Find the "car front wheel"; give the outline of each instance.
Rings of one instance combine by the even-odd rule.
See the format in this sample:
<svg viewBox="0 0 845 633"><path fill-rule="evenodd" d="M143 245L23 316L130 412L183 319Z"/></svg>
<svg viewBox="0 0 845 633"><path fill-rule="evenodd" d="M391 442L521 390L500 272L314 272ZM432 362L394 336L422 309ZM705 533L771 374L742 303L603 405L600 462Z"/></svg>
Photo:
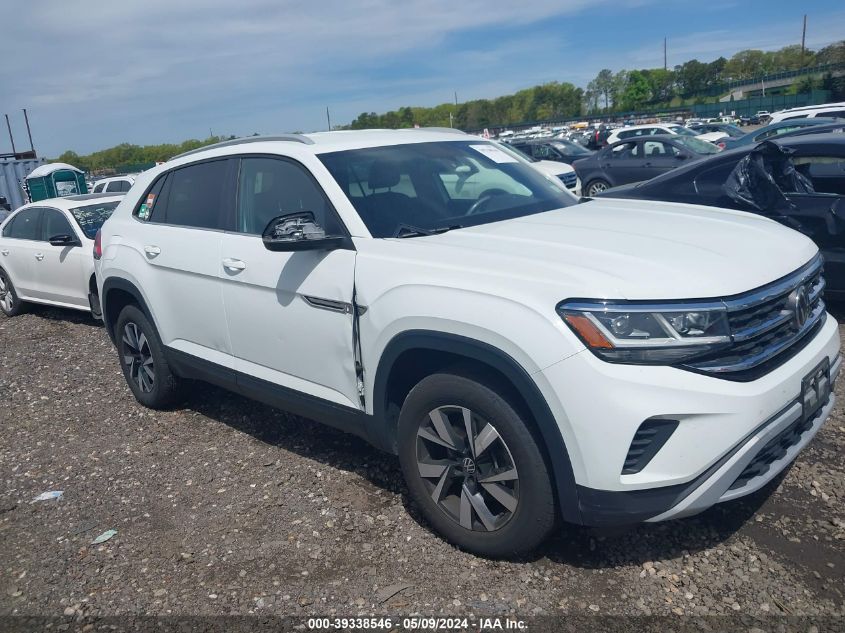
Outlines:
<svg viewBox="0 0 845 633"><path fill-rule="evenodd" d="M537 440L525 420L510 404L487 385L460 374L441 373L426 377L412 389L405 401L399 419L399 446L401 467L412 497L434 529L446 539L465 550L489 557L510 557L528 552L542 542L554 525L555 517L554 495L548 468Z"/></svg>
<svg viewBox="0 0 845 633"><path fill-rule="evenodd" d="M597 195L605 191L611 187L606 181L602 180L594 180L588 185L587 190L587 196L592 197Z"/></svg>

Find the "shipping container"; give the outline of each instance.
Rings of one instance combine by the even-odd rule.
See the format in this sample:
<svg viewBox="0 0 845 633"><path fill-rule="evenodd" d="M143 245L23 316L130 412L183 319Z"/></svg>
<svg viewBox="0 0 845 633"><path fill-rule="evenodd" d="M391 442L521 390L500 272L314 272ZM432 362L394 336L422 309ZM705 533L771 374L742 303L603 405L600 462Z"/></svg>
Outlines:
<svg viewBox="0 0 845 633"><path fill-rule="evenodd" d="M0 160L0 197L5 197L13 210L26 203L23 187L24 179L35 169L45 163L45 159L37 159L9 160Z"/></svg>

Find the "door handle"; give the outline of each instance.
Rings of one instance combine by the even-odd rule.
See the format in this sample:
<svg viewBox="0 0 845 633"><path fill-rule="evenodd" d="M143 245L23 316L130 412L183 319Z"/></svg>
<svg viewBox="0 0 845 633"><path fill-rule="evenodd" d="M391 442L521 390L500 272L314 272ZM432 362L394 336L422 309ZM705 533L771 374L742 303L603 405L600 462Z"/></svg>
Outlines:
<svg viewBox="0 0 845 633"><path fill-rule="evenodd" d="M145 246L144 251L148 257L152 258L157 256L161 253L161 249L156 246Z"/></svg>
<svg viewBox="0 0 845 633"><path fill-rule="evenodd" d="M41 261L44 259L44 254L42 253L36 253L35 256L36 260Z"/></svg>
<svg viewBox="0 0 845 633"><path fill-rule="evenodd" d="M242 261L238 259L230 258L225 258L222 262L223 266L227 269L234 271L241 271L246 268L246 264Z"/></svg>
<svg viewBox="0 0 845 633"><path fill-rule="evenodd" d="M1 251L0 250L0 254L1 254L4 256L8 256L10 251L5 249Z"/></svg>

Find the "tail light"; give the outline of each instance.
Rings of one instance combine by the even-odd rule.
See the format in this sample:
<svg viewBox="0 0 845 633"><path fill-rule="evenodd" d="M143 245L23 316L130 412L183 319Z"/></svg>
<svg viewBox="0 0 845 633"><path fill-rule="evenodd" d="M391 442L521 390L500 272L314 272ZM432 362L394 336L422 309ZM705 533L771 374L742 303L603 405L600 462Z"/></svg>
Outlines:
<svg viewBox="0 0 845 633"><path fill-rule="evenodd" d="M102 255L101 230L98 230L95 236L93 250L93 256L95 260L101 259Z"/></svg>
<svg viewBox="0 0 845 633"><path fill-rule="evenodd" d="M726 145L727 144L723 142L719 142L715 144L718 145L716 146L723 150L725 149Z"/></svg>

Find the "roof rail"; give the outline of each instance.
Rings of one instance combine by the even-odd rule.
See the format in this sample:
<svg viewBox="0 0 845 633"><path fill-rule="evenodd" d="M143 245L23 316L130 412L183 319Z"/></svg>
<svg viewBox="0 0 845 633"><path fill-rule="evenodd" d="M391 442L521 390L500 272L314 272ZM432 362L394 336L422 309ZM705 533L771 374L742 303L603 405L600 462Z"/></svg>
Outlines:
<svg viewBox="0 0 845 633"><path fill-rule="evenodd" d="M195 154L203 151L237 145L258 142L270 142L277 141L296 142L310 145L315 143L313 140L304 135L298 134L282 134L284 135L266 136L254 136L232 139L205 146L173 156L170 160Z"/></svg>
<svg viewBox="0 0 845 633"><path fill-rule="evenodd" d="M443 133L451 133L465 135L467 133L459 129L446 127L442 127L430 126L431 127L407 128L401 128L401 130L412 131L425 131Z"/></svg>

